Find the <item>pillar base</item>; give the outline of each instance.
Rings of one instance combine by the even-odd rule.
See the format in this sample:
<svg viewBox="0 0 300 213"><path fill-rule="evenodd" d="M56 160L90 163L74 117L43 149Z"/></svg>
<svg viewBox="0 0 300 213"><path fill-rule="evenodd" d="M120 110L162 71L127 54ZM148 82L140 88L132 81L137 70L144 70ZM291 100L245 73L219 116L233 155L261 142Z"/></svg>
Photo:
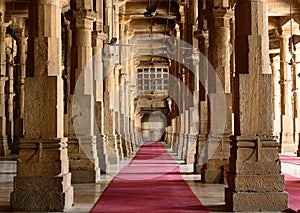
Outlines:
<svg viewBox="0 0 300 213"><path fill-rule="evenodd" d="M295 152L297 150L297 146L294 141L294 133L290 132L291 133L280 133L280 151L283 152Z"/></svg>
<svg viewBox="0 0 300 213"><path fill-rule="evenodd" d="M114 135L115 139L115 142L117 147L120 160L123 160L124 158L123 142L121 135L117 134L119 135Z"/></svg>
<svg viewBox="0 0 300 213"><path fill-rule="evenodd" d="M124 157L128 156L130 152L130 150L126 135L125 133L121 134L120 137L121 143L123 154Z"/></svg>
<svg viewBox="0 0 300 213"><path fill-rule="evenodd" d="M236 192L232 191L228 188L225 188L225 201L229 211L240 212L266 212L270 211L277 212L281 212L287 209L288 201L288 193L284 192L269 192L263 193L241 192Z"/></svg>
<svg viewBox="0 0 300 213"><path fill-rule="evenodd" d="M198 139L197 135L195 135L189 134L188 136L188 140L187 153L186 160L187 164L194 164L195 162L195 157L196 149L197 137Z"/></svg>
<svg viewBox="0 0 300 213"><path fill-rule="evenodd" d="M79 137L79 139L74 138L70 138L68 143L69 149L69 162L70 166L69 167L72 174L72 183L95 183L99 182L100 178L100 169L98 165L99 161L97 154L96 143L96 138L93 136L86 137Z"/></svg>
<svg viewBox="0 0 300 213"><path fill-rule="evenodd" d="M282 212L288 208L288 193L284 192L284 175L281 174L281 167L278 163L279 161L278 144L274 136L237 136L232 137L230 162L230 166L228 174L228 188L225 189L225 198L226 204L232 211L255 212L278 211Z"/></svg>
<svg viewBox="0 0 300 213"><path fill-rule="evenodd" d="M206 162L201 172L201 176L202 182L207 183L223 183L227 181L225 180L224 179L224 167L229 164L230 150L230 144L231 140L230 140L229 136L224 136L221 138L216 138L210 137L208 140L208 148L214 147L215 146L216 147L211 149L213 150L208 150L206 151L207 155L203 161ZM210 153L213 152L215 153Z"/></svg>
<svg viewBox="0 0 300 213"><path fill-rule="evenodd" d="M15 190L11 194L11 208L15 211L43 212L60 212L64 211L73 205L73 187L67 183L71 183L71 172L62 176L56 177L18 177L18 176L14 178L14 184Z"/></svg>
<svg viewBox="0 0 300 213"><path fill-rule="evenodd" d="M0 156L7 156L9 153L9 149L7 140L7 136L0 136Z"/></svg>
<svg viewBox="0 0 300 213"><path fill-rule="evenodd" d="M119 164L120 158L118 146L115 135L107 135L106 138L107 152L108 164Z"/></svg>
<svg viewBox="0 0 300 213"><path fill-rule="evenodd" d="M172 151L177 154L178 154L178 148L179 134L177 133L173 133L172 140L172 145L171 143Z"/></svg>
<svg viewBox="0 0 300 213"><path fill-rule="evenodd" d="M183 155L184 139L184 134L182 133L181 132L178 136L178 140L177 153L178 157L182 160L183 160Z"/></svg>
<svg viewBox="0 0 300 213"><path fill-rule="evenodd" d="M108 163L107 151L106 144L106 137L103 135L99 135L101 136L97 136L97 150L99 161L99 165L101 174L106 174Z"/></svg>
<svg viewBox="0 0 300 213"><path fill-rule="evenodd" d="M198 174L201 174L201 170L204 163L203 161L205 152L204 149L206 143L207 137L207 135L205 134L199 134L197 140L196 148L195 159L194 168L194 172Z"/></svg>
<svg viewBox="0 0 300 213"><path fill-rule="evenodd" d="M11 153L14 154L18 154L19 152L20 142L20 138L16 137L15 136L14 141L12 147Z"/></svg>
<svg viewBox="0 0 300 213"><path fill-rule="evenodd" d="M66 137L61 139L24 139L20 140L20 146L17 175L14 179L14 190L11 194L11 206L13 211L44 212L54 211L61 212L72 206L74 198L73 192L73 188L71 185L71 174L69 171L67 143Z"/></svg>

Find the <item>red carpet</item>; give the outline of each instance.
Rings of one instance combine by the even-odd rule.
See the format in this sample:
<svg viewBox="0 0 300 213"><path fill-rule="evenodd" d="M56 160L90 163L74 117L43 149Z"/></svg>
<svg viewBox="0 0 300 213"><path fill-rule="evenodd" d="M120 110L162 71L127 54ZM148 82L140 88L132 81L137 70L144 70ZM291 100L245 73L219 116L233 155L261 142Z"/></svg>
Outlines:
<svg viewBox="0 0 300 213"><path fill-rule="evenodd" d="M288 207L293 210L296 211L300 211L300 178L298 178L288 174L284 174L285 176L285 191L289 193Z"/></svg>
<svg viewBox="0 0 300 213"><path fill-rule="evenodd" d="M280 160L283 162L287 163L291 163L295 164L300 165L300 157L296 157L283 155L280 155Z"/></svg>
<svg viewBox="0 0 300 213"><path fill-rule="evenodd" d="M109 185L104 192L91 211L91 213L104 212L128 212L132 213L161 212L171 213L180 212L208 212L191 190L180 174L179 167L160 142L156 142L152 143L146 143L141 147L133 161L118 174Z"/></svg>

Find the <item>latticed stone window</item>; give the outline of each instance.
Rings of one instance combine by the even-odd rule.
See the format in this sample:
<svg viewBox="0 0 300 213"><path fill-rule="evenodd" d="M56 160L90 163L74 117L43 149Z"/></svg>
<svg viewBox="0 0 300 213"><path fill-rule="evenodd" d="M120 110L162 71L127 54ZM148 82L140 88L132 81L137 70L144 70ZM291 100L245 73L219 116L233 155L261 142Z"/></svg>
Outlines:
<svg viewBox="0 0 300 213"><path fill-rule="evenodd" d="M137 70L137 84L138 92L147 91L152 91L156 90L157 91L168 92L169 86L169 68L167 67L139 67Z"/></svg>

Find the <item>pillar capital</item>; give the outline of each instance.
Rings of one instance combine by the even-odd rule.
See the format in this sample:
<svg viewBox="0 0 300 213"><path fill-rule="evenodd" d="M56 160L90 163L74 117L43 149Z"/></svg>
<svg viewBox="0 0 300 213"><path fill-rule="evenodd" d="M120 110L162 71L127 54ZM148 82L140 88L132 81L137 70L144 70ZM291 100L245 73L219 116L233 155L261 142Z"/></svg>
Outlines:
<svg viewBox="0 0 300 213"><path fill-rule="evenodd" d="M34 0L30 3L34 4L49 5L55 5L61 7L62 7L68 4L69 1L67 0Z"/></svg>
<svg viewBox="0 0 300 213"><path fill-rule="evenodd" d="M96 21L97 14L94 11L82 9L83 10L71 10L73 9L69 10L66 14L66 18L71 21L75 20L76 21L84 19L86 20L93 21L93 22ZM86 25L90 28L89 24Z"/></svg>
<svg viewBox="0 0 300 213"><path fill-rule="evenodd" d="M228 8L222 7L217 7L219 8L211 7L213 8L209 8L204 11L204 15L206 19L223 18L228 18L228 19L233 17L233 10Z"/></svg>
<svg viewBox="0 0 300 213"><path fill-rule="evenodd" d="M92 34L93 39L98 39L104 41L108 39L108 35L105 33L97 31L93 31Z"/></svg>
<svg viewBox="0 0 300 213"><path fill-rule="evenodd" d="M206 30L199 29L195 31L194 32L194 38L199 39L197 40L204 38L208 38L208 31Z"/></svg>

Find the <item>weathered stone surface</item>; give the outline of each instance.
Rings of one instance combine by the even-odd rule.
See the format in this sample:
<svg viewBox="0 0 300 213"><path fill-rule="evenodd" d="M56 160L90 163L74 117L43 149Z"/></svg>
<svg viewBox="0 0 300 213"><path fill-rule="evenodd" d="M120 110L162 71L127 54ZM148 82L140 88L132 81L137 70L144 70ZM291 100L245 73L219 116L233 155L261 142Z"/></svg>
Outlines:
<svg viewBox="0 0 300 213"><path fill-rule="evenodd" d="M284 175L263 175L265 176L259 175L238 175L236 176L231 173L228 173L228 184L231 189L237 192L259 192L263 193L270 192L283 192L284 190Z"/></svg>
<svg viewBox="0 0 300 213"><path fill-rule="evenodd" d="M287 209L288 197L288 193L284 192L259 193L253 193L249 192L237 193L233 192L227 188L225 190L225 197L226 203L233 211L240 212L258 212L279 211L283 211Z"/></svg>
<svg viewBox="0 0 300 213"><path fill-rule="evenodd" d="M45 212L51 211L54 212L59 212L65 210L73 205L73 187L69 184L65 184L71 182L71 173L58 177L40 177L42 178L34 177L26 177L18 176L14 178L14 182L15 188L11 195L11 205L15 211Z"/></svg>

